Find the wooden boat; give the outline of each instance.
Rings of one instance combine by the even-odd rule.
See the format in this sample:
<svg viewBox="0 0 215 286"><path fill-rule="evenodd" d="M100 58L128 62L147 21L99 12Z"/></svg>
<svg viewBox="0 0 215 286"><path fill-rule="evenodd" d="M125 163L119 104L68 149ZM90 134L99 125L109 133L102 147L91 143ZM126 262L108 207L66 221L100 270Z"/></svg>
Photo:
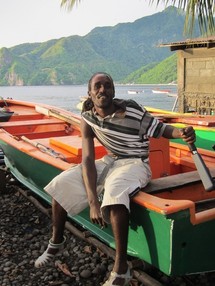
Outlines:
<svg viewBox="0 0 215 286"><path fill-rule="evenodd" d="M213 151L215 147L215 115L202 115L187 113L181 113L168 111L166 110L158 109L150 107L146 107L147 110L152 114L157 117L164 122L175 126L179 128L182 128L188 125L192 125L194 128L196 132L197 141L196 142L196 146L199 148L205 149L211 151ZM185 143L183 140L179 139L175 140L176 139L170 141L174 143L179 143L185 145Z"/></svg>
<svg viewBox="0 0 215 286"><path fill-rule="evenodd" d="M139 94L144 93L144 90L128 90L128 94Z"/></svg>
<svg viewBox="0 0 215 286"><path fill-rule="evenodd" d="M152 89L152 92L156 94L168 94L172 91L169 90L161 89L156 88L158 89Z"/></svg>
<svg viewBox="0 0 215 286"><path fill-rule="evenodd" d="M152 264L168 275L182 275L215 270L214 258L215 254L215 232L211 230L215 229L215 191L206 192L188 150L181 149L175 154L170 148L168 139L151 139L150 160L153 176L152 182L132 199L128 245L128 254ZM5 155L5 164L13 175L24 185L51 205L51 198L43 190L44 186L55 176L72 165L80 163L82 152L80 130L80 118L68 111L46 105L7 100L8 107L14 112L9 121L0 123L0 145ZM115 248L111 227L103 230L89 221L89 209L87 208L78 215L69 218L82 226L111 247ZM203 149L198 150L202 153L212 175L215 176L215 152ZM95 141L95 147L96 159L107 153L99 143ZM4 102L0 100L0 106L4 107Z"/></svg>

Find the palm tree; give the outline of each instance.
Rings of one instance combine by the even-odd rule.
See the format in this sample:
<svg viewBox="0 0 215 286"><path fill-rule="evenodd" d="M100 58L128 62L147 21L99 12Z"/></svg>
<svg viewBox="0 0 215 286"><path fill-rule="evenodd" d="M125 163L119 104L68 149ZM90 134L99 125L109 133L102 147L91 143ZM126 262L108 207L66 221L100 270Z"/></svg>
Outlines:
<svg viewBox="0 0 215 286"><path fill-rule="evenodd" d="M184 29L185 33L189 34L193 34L192 33L194 26L196 16L197 17L200 29L202 34L211 35L215 35L215 22L214 18L215 10L215 1L213 0L149 0L149 3L154 3L158 4L163 2L166 6L171 5L173 5L181 9L186 12L186 15ZM67 8L65 9L71 10L74 6L74 5L79 3L82 1L80 0L61 0L61 6L63 6Z"/></svg>

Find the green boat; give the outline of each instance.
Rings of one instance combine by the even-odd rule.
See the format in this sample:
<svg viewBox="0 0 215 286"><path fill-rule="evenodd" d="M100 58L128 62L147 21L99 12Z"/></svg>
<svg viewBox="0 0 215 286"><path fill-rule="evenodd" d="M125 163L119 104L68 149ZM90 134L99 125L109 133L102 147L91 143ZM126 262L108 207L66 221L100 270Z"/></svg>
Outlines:
<svg viewBox="0 0 215 286"><path fill-rule="evenodd" d="M191 156L186 154L180 158L180 163L175 157L167 139L151 139L150 160L153 176L152 182L132 199L128 246L128 254L132 257L138 258L147 262L169 275L181 275L211 271L215 270L214 258L215 254L215 232L210 230L215 229L215 191L207 192L204 188ZM8 121L0 123L0 145L5 155L5 163L14 177L38 196L51 205L51 197L42 190L55 176L72 165L81 163L81 155L80 118L70 112L54 107L11 100L7 100L7 104L14 113ZM78 215L69 218L91 232L95 236L114 249L115 247L112 231L110 226L106 229L102 229L90 222L89 215L89 209L87 208ZM215 177L215 152L207 150L206 163L212 176ZM96 140L95 149L96 157L99 158L107 152ZM2 108L4 103L0 101ZM189 162L189 170L186 168Z"/></svg>
<svg viewBox="0 0 215 286"><path fill-rule="evenodd" d="M187 126L188 125L192 125L194 128L196 132L196 147L212 151L215 150L215 116L207 115L201 115L186 113L181 113L169 111L164 110L155 108L147 107L147 110L155 116L160 118L162 120L167 123L175 126L179 128L183 128ZM172 139L171 142L179 143L184 145L186 144L183 140L179 139Z"/></svg>

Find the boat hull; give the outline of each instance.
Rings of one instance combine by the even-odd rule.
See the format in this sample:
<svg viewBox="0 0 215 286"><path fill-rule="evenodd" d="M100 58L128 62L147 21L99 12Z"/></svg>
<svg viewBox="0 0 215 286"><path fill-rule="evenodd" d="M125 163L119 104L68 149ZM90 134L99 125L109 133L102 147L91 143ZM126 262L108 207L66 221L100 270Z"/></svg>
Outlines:
<svg viewBox="0 0 215 286"><path fill-rule="evenodd" d="M213 245L214 244L215 234L210 231L215 228L215 221L213 220L193 226L190 220L190 210L188 209L182 210L171 215L162 215L147 209L142 209L139 205L134 205L132 210L136 213L135 220L135 224L130 227L136 229L136 234L134 231L130 231L130 241L135 241L136 246L135 248L138 253L141 253L141 258L167 274L173 276L184 275L205 272L214 271L214 261L215 249ZM200 261L205 261L205 263L201 263ZM141 241L137 239L141 237Z"/></svg>
<svg viewBox="0 0 215 286"><path fill-rule="evenodd" d="M215 270L214 258L215 254L215 232L210 231L215 228L215 206L197 211L197 205L203 201L215 201L215 191L209 192L205 191L194 164L186 152L179 143L180 151L172 152L167 139L151 140L150 160L153 176L152 182L132 198L128 242L128 255L141 259L153 265L168 275L182 275ZM80 123L72 114L65 113L61 110L55 110L40 106L36 108L32 104L32 110L28 110L27 106L20 105L18 109L26 111L19 118L13 117L10 122L2 123L0 131L0 145L5 155L5 164L14 177L38 196L51 205L51 197L44 191L44 187L57 175L71 166L81 162L81 140L79 127ZM111 247L115 248L114 239L110 225L105 230L90 222L89 215L89 207L79 214L69 218L89 230L97 237ZM96 143L95 148L96 158L101 158L106 152L101 145ZM53 156L53 152L46 152L39 150L40 146L47 146L63 156L59 157ZM215 159L209 150L207 156L211 161L207 163L214 166ZM190 169L182 173L182 166ZM210 170L215 177L215 168ZM26 135L29 141L23 140ZM47 114L43 116L39 111Z"/></svg>
<svg viewBox="0 0 215 286"><path fill-rule="evenodd" d="M144 90L128 90L128 94L134 94L132 95L144 93Z"/></svg>
<svg viewBox="0 0 215 286"><path fill-rule="evenodd" d="M128 254L137 258L142 259L156 267L168 275L182 275L215 270L214 260L215 250L214 244L215 238L215 233L210 231L215 228L215 219L211 220L195 225L191 223L190 207L186 207L182 210L169 214L159 212L150 208L144 207L133 201L131 204L131 210L128 246ZM0 144L5 154L5 162L11 173L23 184L48 203L51 204L51 198L44 190L44 186L53 178L61 172L62 170L33 158L21 151L0 141ZM78 215L69 218L90 231L111 247L115 248L114 238L110 226L106 230L102 230L98 227L90 222L89 217L89 209L87 208Z"/></svg>
<svg viewBox="0 0 215 286"><path fill-rule="evenodd" d="M194 128L196 133L196 140L195 144L197 148L200 148L205 149L210 151L214 151L215 145L215 128L211 127L204 127L193 125ZM171 142L179 143L185 145L186 145L186 142L181 139L172 139ZM171 124L179 128L183 128L187 126L187 125L179 123Z"/></svg>
<svg viewBox="0 0 215 286"><path fill-rule="evenodd" d="M168 94L172 91L168 90L156 89L151 91L153 92L151 93L158 94Z"/></svg>

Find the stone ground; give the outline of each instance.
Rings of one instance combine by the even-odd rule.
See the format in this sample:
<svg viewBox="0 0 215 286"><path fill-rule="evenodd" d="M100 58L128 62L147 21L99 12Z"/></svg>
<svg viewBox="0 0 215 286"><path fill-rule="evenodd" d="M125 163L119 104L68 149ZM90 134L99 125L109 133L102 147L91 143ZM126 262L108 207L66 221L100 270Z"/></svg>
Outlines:
<svg viewBox="0 0 215 286"><path fill-rule="evenodd" d="M34 268L34 261L45 249L51 233L51 219L39 210L12 186L9 186L6 192L0 194L0 286L82 286L99 286L106 280L113 265L113 260L100 251L95 247L76 237L67 230L65 232L67 239L66 247L61 255L55 259L57 261L48 267L41 269ZM149 269L148 273L160 281L160 285L169 286L215 286L215 273L170 278L158 271ZM133 279L130 286L149 285L138 282L137 279Z"/></svg>

